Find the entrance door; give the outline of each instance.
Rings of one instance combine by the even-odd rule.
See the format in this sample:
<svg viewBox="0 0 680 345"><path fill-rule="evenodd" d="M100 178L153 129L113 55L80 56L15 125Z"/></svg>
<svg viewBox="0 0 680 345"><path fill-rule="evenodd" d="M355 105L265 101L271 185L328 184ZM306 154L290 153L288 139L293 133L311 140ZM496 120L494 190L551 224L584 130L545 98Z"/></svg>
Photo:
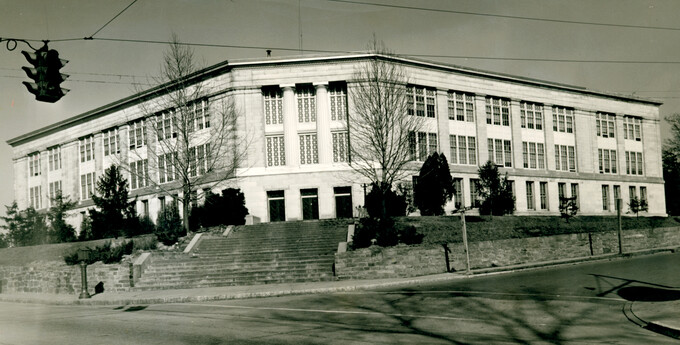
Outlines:
<svg viewBox="0 0 680 345"><path fill-rule="evenodd" d="M269 217L271 222L281 221L285 221L285 202L284 193L283 189L278 191L268 191L267 195L269 207Z"/></svg>
<svg viewBox="0 0 680 345"><path fill-rule="evenodd" d="M351 187L347 186L348 187L334 187L335 202L336 214L336 218L352 218L353 216L352 200L351 191Z"/></svg>
<svg viewBox="0 0 680 345"><path fill-rule="evenodd" d="M302 189L301 192L302 206L303 216L303 220L315 219L319 219L318 202L318 193L316 188L311 189Z"/></svg>

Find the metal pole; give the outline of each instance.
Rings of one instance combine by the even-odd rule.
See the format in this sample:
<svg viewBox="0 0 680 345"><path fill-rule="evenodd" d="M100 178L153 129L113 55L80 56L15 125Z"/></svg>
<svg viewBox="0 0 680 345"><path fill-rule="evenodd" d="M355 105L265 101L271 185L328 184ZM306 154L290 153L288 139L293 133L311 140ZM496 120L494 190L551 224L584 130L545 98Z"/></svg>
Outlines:
<svg viewBox="0 0 680 345"><path fill-rule="evenodd" d="M462 228L463 242L465 250L466 256L466 274L470 274L470 265L469 248L467 239L466 222L465 216L464 187L464 180L462 180L460 184L461 186L461 210L462 208L461 214Z"/></svg>
<svg viewBox="0 0 680 345"><path fill-rule="evenodd" d="M88 292L87 283L87 276L86 269L87 263L86 265L85 261L81 261L80 265L81 269L81 284L82 288L80 293L79 298L80 299L90 298L91 297Z"/></svg>
<svg viewBox="0 0 680 345"><path fill-rule="evenodd" d="M618 229L617 233L618 235L619 255L623 254L622 239L622 218L621 213L622 203L622 199L617 197L616 201L617 213L618 225Z"/></svg>

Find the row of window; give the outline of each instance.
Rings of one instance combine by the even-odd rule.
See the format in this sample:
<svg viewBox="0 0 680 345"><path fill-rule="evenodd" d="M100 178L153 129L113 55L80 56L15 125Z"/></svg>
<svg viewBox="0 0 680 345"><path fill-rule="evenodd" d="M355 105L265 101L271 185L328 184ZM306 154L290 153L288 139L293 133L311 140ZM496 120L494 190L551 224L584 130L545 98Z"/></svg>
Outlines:
<svg viewBox="0 0 680 345"><path fill-rule="evenodd" d="M548 182L538 181L538 194L539 200L536 204L535 181L526 181L526 192L527 210L537 210L537 205L539 210L549 210ZM567 197L566 191L567 187L567 183L558 183L558 199L561 204ZM570 187L571 194L570 198L574 198L577 207L579 207L579 185L576 183L572 183Z"/></svg>
<svg viewBox="0 0 680 345"><path fill-rule="evenodd" d="M272 135L266 136L265 140L267 157L267 167L282 166L286 165L285 146L284 135ZM303 133L298 135L299 141L300 164L304 165L315 164L319 164L318 142L316 133ZM349 162L348 132L333 132L332 136L333 162Z"/></svg>
<svg viewBox="0 0 680 345"><path fill-rule="evenodd" d="M610 201L610 185L602 185L602 206L604 211L616 211L618 206L616 203L616 200L621 199L621 185L613 185L613 194L614 199ZM637 198L641 201L648 202L647 195L647 189L644 185L639 187L639 191L640 193L638 198L637 187L635 186L629 186L629 204L633 202L633 200ZM614 207L611 207L610 202L614 202Z"/></svg>
<svg viewBox="0 0 680 345"><path fill-rule="evenodd" d="M311 85L300 85L295 88L297 108L298 123L305 123L316 122L317 111L316 96L316 89ZM272 125L283 124L283 92L278 86L262 88L264 107L265 124ZM330 105L331 120L338 121L342 121L347 119L347 91L346 84L342 83L330 83L328 89Z"/></svg>
<svg viewBox="0 0 680 345"><path fill-rule="evenodd" d="M474 136L462 136L450 135L450 157L449 164L473 165L477 165L476 140Z"/></svg>

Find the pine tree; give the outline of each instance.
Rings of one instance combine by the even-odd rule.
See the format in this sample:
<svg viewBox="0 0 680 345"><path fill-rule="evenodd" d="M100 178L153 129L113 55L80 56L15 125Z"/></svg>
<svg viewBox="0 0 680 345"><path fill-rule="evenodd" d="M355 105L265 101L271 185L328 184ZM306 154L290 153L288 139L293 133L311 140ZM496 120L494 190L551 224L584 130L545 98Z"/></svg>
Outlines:
<svg viewBox="0 0 680 345"><path fill-rule="evenodd" d="M117 237L126 233L130 222L136 218L136 213L134 209L135 201L128 202L128 190L127 181L122 175L119 168L115 165L111 165L104 173L97 182L96 194L92 196L94 202L97 209L91 210L90 214L92 221L92 235L93 239Z"/></svg>
<svg viewBox="0 0 680 345"><path fill-rule="evenodd" d="M52 242L73 242L76 238L74 227L64 221L67 216L66 212L75 206L75 202L71 201L68 197L64 197L61 190L58 190L54 198L52 198L52 206L48 211L47 217L48 217L50 224L50 235Z"/></svg>
<svg viewBox="0 0 680 345"><path fill-rule="evenodd" d="M442 154L436 152L429 156L420 169L420 173L417 184L414 187L415 203L422 215L443 215L446 202L451 199L455 191L451 175L446 157Z"/></svg>

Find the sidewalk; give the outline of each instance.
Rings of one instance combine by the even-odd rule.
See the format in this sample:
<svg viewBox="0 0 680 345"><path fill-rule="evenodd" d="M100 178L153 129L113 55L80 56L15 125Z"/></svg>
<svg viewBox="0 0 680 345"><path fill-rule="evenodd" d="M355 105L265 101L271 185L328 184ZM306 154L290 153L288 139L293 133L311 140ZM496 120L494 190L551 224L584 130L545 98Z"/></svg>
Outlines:
<svg viewBox="0 0 680 345"><path fill-rule="evenodd" d="M630 320L645 328L680 340L680 300L672 301L647 302L641 301L630 302L628 307L632 315L636 319Z"/></svg>

